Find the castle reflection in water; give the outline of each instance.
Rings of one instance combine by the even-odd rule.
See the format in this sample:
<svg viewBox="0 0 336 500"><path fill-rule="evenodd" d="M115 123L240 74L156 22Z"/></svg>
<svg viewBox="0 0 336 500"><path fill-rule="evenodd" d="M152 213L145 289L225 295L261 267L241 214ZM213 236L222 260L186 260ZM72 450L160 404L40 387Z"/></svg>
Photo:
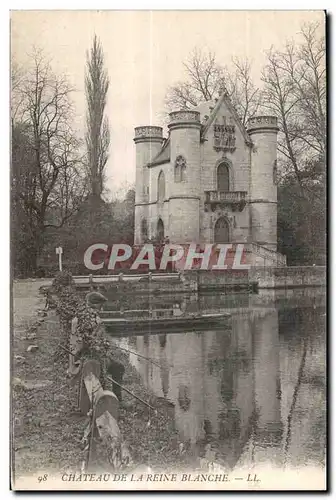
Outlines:
<svg viewBox="0 0 336 500"><path fill-rule="evenodd" d="M144 384L158 396L165 398L173 404L176 427L182 440L199 449L210 443L226 468L266 462L279 466L323 465L325 454L326 416L326 321L324 292L319 289L304 289L289 291L270 291L252 295L196 295L141 299L138 307L144 307L144 301L150 307L178 307L185 313L199 311L230 311L233 317L228 325L216 330L162 334L148 334L120 340L138 353L156 360L159 366L131 354L131 361L142 377Z"/></svg>

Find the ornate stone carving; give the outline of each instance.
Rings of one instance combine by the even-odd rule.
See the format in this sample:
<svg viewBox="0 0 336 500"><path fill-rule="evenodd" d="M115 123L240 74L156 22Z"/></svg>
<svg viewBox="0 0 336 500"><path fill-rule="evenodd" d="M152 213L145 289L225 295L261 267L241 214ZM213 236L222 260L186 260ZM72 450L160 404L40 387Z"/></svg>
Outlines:
<svg viewBox="0 0 336 500"><path fill-rule="evenodd" d="M152 126L144 126L142 127L136 127L135 130L135 138L142 137L157 137L162 138L163 134L163 130L162 127Z"/></svg>
<svg viewBox="0 0 336 500"><path fill-rule="evenodd" d="M236 227L235 224L235 217L231 215L226 211L222 210L220 210L215 212L212 217L212 227L214 227L215 226L217 221L222 218L226 218L229 223L231 227Z"/></svg>
<svg viewBox="0 0 336 500"><path fill-rule="evenodd" d="M246 205L246 200L247 192L241 191L226 192L218 191L205 191L205 201L204 203L205 211L215 212L219 210L228 210L232 212L242 211Z"/></svg>
<svg viewBox="0 0 336 500"><path fill-rule="evenodd" d="M222 125L217 122L214 125L214 149L217 151L224 151L224 152L228 151L233 152L236 148L235 126L231 124L226 124L226 119L224 116Z"/></svg>
<svg viewBox="0 0 336 500"><path fill-rule="evenodd" d="M248 120L247 127L247 131L250 132L257 129L264 129L262 128L271 129L278 129L277 122L277 117L273 116L256 116L258 117L253 117Z"/></svg>
<svg viewBox="0 0 336 500"><path fill-rule="evenodd" d="M185 110L183 111L178 111L172 112L169 114L171 123L180 122L200 122L200 113L197 111Z"/></svg>
<svg viewBox="0 0 336 500"><path fill-rule="evenodd" d="M186 160L182 155L178 155L176 158L174 166L174 178L175 182L181 182L186 180L186 170L187 164Z"/></svg>

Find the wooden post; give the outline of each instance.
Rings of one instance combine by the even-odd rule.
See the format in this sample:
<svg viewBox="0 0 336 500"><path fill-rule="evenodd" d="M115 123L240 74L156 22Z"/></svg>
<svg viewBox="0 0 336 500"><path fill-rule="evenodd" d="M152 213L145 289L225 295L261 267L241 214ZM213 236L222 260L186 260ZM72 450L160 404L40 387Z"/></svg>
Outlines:
<svg viewBox="0 0 336 500"><path fill-rule="evenodd" d="M90 395L97 389L97 385L91 375L94 375L99 382L100 371L101 373L100 364L97 360L88 360L83 363L80 385L79 394L78 406L82 412L86 415L93 406L94 400L91 402L89 395ZM87 390L85 382L85 378L89 376L92 384L91 390Z"/></svg>
<svg viewBox="0 0 336 500"><path fill-rule="evenodd" d="M100 417L104 412L108 411L115 420L118 420L119 416L119 401L116 395L112 391L104 390L103 393L98 395L95 401L95 418Z"/></svg>
<svg viewBox="0 0 336 500"><path fill-rule="evenodd" d="M101 372L100 363L96 360L87 360L83 365L82 370L79 397L79 406L82 412L86 414L92 409L91 421L92 425L87 462L87 468L89 471L94 464L97 454L97 452L107 454L108 463L112 465L113 470L117 470L124 465L130 465L132 461L130 453L126 445L122 440L122 436L117 422L119 415L119 403L118 399L114 393L110 391L104 390L99 380L100 370Z"/></svg>
<svg viewBox="0 0 336 500"><path fill-rule="evenodd" d="M62 255L63 251L62 247L57 247L56 250L56 254L58 255L59 267L59 271L62 272Z"/></svg>
<svg viewBox="0 0 336 500"><path fill-rule="evenodd" d="M76 317L71 320L71 328L69 336L69 351L73 354L69 354L69 363L68 374L74 376L78 375L80 369L78 366L78 359L76 359L74 355L76 355L82 349L83 345L82 338L79 336L77 334L78 318Z"/></svg>
<svg viewBox="0 0 336 500"><path fill-rule="evenodd" d="M93 428L91 434L88 463L88 468L96 456L96 448L95 444L98 436L102 440L109 453L113 455L109 458L115 469L121 461L121 434L117 422L119 415L119 401L113 392L102 389L102 392L97 393L94 406L93 415Z"/></svg>

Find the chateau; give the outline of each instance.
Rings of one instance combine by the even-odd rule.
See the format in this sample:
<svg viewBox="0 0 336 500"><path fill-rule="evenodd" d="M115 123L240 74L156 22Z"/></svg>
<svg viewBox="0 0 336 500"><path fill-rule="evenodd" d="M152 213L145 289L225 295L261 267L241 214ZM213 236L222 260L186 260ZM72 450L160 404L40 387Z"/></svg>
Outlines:
<svg viewBox="0 0 336 500"><path fill-rule="evenodd" d="M135 128L136 161L135 244L141 244L149 240L181 244L188 243L243 243L252 245L252 253L267 256L267 265L285 264L285 257L277 253L277 118L272 116L260 116L250 119L245 129L227 95L223 94L219 99L203 103L192 110L175 111L170 114L168 139L163 139L163 128L155 126L143 126Z"/></svg>

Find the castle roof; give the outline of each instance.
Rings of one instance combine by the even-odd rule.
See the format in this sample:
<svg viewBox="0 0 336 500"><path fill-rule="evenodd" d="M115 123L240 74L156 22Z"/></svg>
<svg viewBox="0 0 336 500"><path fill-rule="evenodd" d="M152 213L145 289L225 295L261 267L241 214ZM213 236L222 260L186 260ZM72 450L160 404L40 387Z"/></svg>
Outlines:
<svg viewBox="0 0 336 500"><path fill-rule="evenodd" d="M200 104L191 109L200 113L200 120L202 125L201 130L201 143L205 140L208 131L218 114L223 103L231 114L236 124L239 128L245 140L246 144L251 145L252 143L251 139L247 132L234 107L228 94L224 92L219 99L215 99L200 103ZM170 162L170 137L169 135L163 144L161 149L154 159L148 165L149 167L159 165L165 163Z"/></svg>
<svg viewBox="0 0 336 500"><path fill-rule="evenodd" d="M159 152L148 165L149 167L159 165L161 164L170 162L170 138L168 135L168 137L164 142L160 151Z"/></svg>
<svg viewBox="0 0 336 500"><path fill-rule="evenodd" d="M214 100L205 102L198 105L195 109L199 111L201 115L201 121L202 125L201 136L201 141L205 140L206 135L210 127L216 118L221 107L223 103L231 114L236 124L239 128L247 144L251 144L252 143L251 139L246 130L234 107L228 94L224 92L219 99ZM203 118L202 116L203 111Z"/></svg>

